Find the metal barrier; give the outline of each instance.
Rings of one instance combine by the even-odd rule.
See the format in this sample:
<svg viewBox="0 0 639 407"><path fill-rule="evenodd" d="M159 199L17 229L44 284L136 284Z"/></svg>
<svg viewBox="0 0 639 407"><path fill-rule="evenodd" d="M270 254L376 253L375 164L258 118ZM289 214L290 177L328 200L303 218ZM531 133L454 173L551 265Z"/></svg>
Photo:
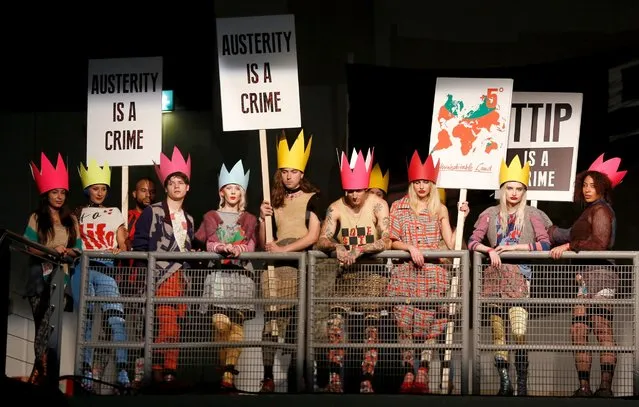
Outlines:
<svg viewBox="0 0 639 407"><path fill-rule="evenodd" d="M316 391L347 392L370 391L371 383L374 392L398 393L405 374L412 370L417 382L421 373L421 392L428 392L428 382L440 381L444 386L442 393L468 394L469 326L466 322L469 318L469 253L465 251L423 251L427 262L418 278L412 276L415 272L404 260L410 260L408 252L391 250L360 259L355 265L345 268L322 252L308 251L309 275L307 315L306 378L307 389ZM430 360L436 350L442 352L441 361ZM412 284L408 291L419 293L414 296L404 296L407 284ZM453 265L452 259L461 259L459 267ZM363 356L354 356L354 349L361 350ZM425 293L433 291L439 294L427 297ZM437 364L441 370L434 369Z"/></svg>
<svg viewBox="0 0 639 407"><path fill-rule="evenodd" d="M34 361L31 355L35 358L39 357L47 359L42 361L47 365L47 374L46 379L49 383L56 384L60 375L60 353L62 333L62 320L64 309L64 273L62 268L64 264L70 264L72 259L60 256L57 252L39 244L32 242L20 235L4 229L0 229L0 255L3 272L5 279L3 286L5 290L3 298L8 298L9 307L3 327L7 329L6 334L0 335L1 347L6 350L6 357L1 359L2 371L6 373L8 368L7 359L23 364L21 377L25 380L31 380L38 381L32 371ZM28 278L28 271L32 265L39 265L40 262L47 262L53 265L48 284L44 285L43 290L50 290L41 296L47 301L42 318L42 329L38 330L29 328L34 318L25 315L29 307L22 301L14 301L15 297L23 295L17 290L10 292L11 270L17 267L26 269L23 273ZM27 255L21 259L16 259L11 252ZM11 306L23 305L21 310L12 310ZM19 260L26 260L23 265ZM28 333L32 332L33 336Z"/></svg>
<svg viewBox="0 0 639 407"><path fill-rule="evenodd" d="M503 264L514 264L512 271L521 281L509 277L482 263L484 255L475 251L473 261L473 376L472 394L495 394L502 385L499 375L508 374L515 390L526 385L528 395L551 396L570 396L579 385L573 352L581 352L580 358L598 351L603 362L609 364L616 359L616 371L612 388L615 396L636 395L639 388L637 369L639 365L638 338L639 314L637 310L637 288L639 284L639 252L585 252L564 252L561 261L543 261L551 258L549 252L511 252L499 254ZM594 380L600 373L598 360L592 356L592 378L590 382L594 393L599 383ZM601 265L601 261L606 259L625 260L633 265ZM525 290L525 281L519 272L520 268L532 273L530 285ZM598 345L588 344L588 328L598 340ZM562 264L564 259L577 264Z"/></svg>
<svg viewBox="0 0 639 407"><path fill-rule="evenodd" d="M178 377L201 382L215 381L211 378L219 373L209 368L221 365L212 359L231 350L243 349L236 368L240 373L236 382L239 391L254 392L259 386L263 366L260 350L268 349L277 354L275 370L276 390L282 390L287 370L282 352L292 354L294 382L287 386L303 392L303 377L306 300L306 253L282 253L248 252L240 254L239 260L252 263L253 269L239 268L223 264L221 256L208 252L179 253L175 252L125 252L117 255L101 252L85 252L81 263L82 271L76 366L77 374L82 374L87 353L113 349L126 349L136 352L136 362L131 354L127 356L127 369L129 373L135 368L134 381L151 380L158 351L164 354L164 362L168 352L178 352ZM101 330L89 329L91 335L86 335L87 322L95 324L101 319L98 313L108 311L106 304L123 304L117 307L125 310L127 340L114 342L108 335L109 328L103 325ZM158 263L168 261L183 262L189 265L182 268L183 290L176 296L156 296L166 292L156 281L161 269ZM118 284L119 296L110 295L102 296L90 295L89 270L111 276ZM179 317L179 339L160 343L163 327L158 323L165 315L167 305L184 312ZM220 340L217 334L220 322L227 321L219 315L229 316L228 323L243 326L244 340ZM219 285L233 280L221 280L211 276L218 272L238 273L249 276L255 287L248 287L247 279L237 279L235 284ZM144 261L146 265L136 267L128 263L109 268L95 263L95 259L107 259ZM117 380L117 372L104 370L114 358L106 351L108 358L99 359L102 365L97 375L112 382ZM280 265L296 272L293 278L283 282L279 278ZM239 293L231 298L220 298L214 293L220 290ZM277 263L274 272L267 265L262 269L254 267L260 262ZM269 320L277 320L274 325L262 322L266 311ZM283 293L282 285L287 285L288 293ZM282 318L286 319L288 326L281 325ZM132 275L136 275L138 282L133 282ZM295 333L286 337L286 331Z"/></svg>

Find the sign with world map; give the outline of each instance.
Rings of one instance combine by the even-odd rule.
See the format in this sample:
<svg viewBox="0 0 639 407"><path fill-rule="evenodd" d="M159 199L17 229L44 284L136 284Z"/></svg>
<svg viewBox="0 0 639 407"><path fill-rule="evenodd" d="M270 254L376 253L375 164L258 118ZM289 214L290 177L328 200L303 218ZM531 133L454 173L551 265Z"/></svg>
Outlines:
<svg viewBox="0 0 639 407"><path fill-rule="evenodd" d="M494 190L497 186L501 161L506 155L509 127L510 123L513 86L513 79L469 78L437 78L430 138L430 151L434 158L440 160L440 175L437 183L439 187L450 189L467 189Z"/></svg>

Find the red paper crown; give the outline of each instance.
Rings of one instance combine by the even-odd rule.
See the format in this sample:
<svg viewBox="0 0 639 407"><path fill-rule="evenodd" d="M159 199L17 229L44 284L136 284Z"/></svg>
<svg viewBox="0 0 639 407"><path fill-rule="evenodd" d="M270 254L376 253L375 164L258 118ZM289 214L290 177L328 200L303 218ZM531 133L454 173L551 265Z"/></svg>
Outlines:
<svg viewBox="0 0 639 407"><path fill-rule="evenodd" d="M32 160L30 166L31 172L40 194L43 194L54 189L61 188L68 191L69 189L68 172L64 162L59 152L55 169L44 153L41 153L41 169L40 171Z"/></svg>
<svg viewBox="0 0 639 407"><path fill-rule="evenodd" d="M157 176L162 183L164 183L169 175L178 172L184 173L190 181L191 175L191 160L190 153L186 161L177 146L175 146L172 155L172 160L167 157L163 152L161 155L160 160L160 164L155 166Z"/></svg>
<svg viewBox="0 0 639 407"><path fill-rule="evenodd" d="M355 148L353 150L350 162L350 164L344 152L341 153L341 158L339 159L342 187L344 191L368 189L372 167L374 148L373 150L369 149L365 160L361 150L356 154Z"/></svg>
<svg viewBox="0 0 639 407"><path fill-rule="evenodd" d="M621 163L621 159L617 157L608 160L604 162L604 154L601 154L590 166L587 171L596 171L605 174L610 179L612 188L616 187L623 179L628 171L617 171Z"/></svg>
<svg viewBox="0 0 639 407"><path fill-rule="evenodd" d="M408 181L411 182L418 180L427 180L436 183L438 178L440 165L439 160L436 166L434 165L432 155L429 155L423 164L417 150L415 150L408 167Z"/></svg>

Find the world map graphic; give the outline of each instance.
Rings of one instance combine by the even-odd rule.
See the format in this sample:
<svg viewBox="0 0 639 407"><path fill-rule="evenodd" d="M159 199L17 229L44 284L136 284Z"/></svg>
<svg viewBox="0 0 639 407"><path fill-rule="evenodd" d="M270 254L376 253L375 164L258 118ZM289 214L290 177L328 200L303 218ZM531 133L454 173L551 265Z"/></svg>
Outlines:
<svg viewBox="0 0 639 407"><path fill-rule="evenodd" d="M458 138L460 151L463 156L473 153L489 154L499 149L499 145L491 135L496 131L503 132L506 128L506 122L502 116L496 103L496 95L493 100L485 95L481 95L481 102L470 109L465 109L465 103L461 100L456 100L452 94L448 94L446 102L439 108L437 121L439 126L437 134L437 142L432 151L446 150L454 146L453 140Z"/></svg>

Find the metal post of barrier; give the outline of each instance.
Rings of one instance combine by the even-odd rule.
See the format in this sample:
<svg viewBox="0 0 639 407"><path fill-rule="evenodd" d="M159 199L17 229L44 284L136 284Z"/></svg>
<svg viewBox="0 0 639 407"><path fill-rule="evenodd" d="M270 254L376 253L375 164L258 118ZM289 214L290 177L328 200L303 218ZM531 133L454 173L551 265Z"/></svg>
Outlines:
<svg viewBox="0 0 639 407"><path fill-rule="evenodd" d="M481 316L482 308L478 303L481 290L479 288L481 285L480 278L482 270L482 261L483 257L481 253L475 251L473 257L473 333L473 337L471 343L473 347L472 352L472 359L473 363L472 372L472 395L481 395L481 356L477 350L477 346L480 340L481 326Z"/></svg>
<svg viewBox="0 0 639 407"><path fill-rule="evenodd" d="M145 302L146 312L144 343L144 381L148 382L152 381L152 371L153 351L152 347L153 339L154 316L155 312L154 302L155 290L156 259L153 253L148 253L147 265Z"/></svg>
<svg viewBox="0 0 639 407"><path fill-rule="evenodd" d="M78 374L82 374L82 366L84 351L86 346L84 334L85 330L84 324L88 323L88 319L85 317L88 315L86 293L87 293L88 283L89 265L90 259L88 253L83 253L80 262L80 269L72 272L80 272L80 293L74 293L74 296L78 296L77 322L76 343L76 350L75 367L74 371Z"/></svg>
<svg viewBox="0 0 639 407"><path fill-rule="evenodd" d="M304 337L305 347L305 359L306 363L305 376L305 382L306 392L311 393L314 391L314 365L312 349L312 344L314 331L314 327L311 325L313 321L313 308L312 304L316 263L316 258L311 250L307 254L308 258L307 265L307 287L306 285L307 294L306 301L307 299L306 313L304 316L304 322L309 325L306 329L306 336Z"/></svg>
<svg viewBox="0 0 639 407"><path fill-rule="evenodd" d="M297 342L296 369L297 391L302 392L305 384L304 379L305 375L304 368L305 344L305 335L307 315L306 299L307 283L307 278L306 257L305 253L299 253L298 270L298 310L297 317L298 321L297 330Z"/></svg>
<svg viewBox="0 0 639 407"><path fill-rule="evenodd" d="M639 327L639 314L638 310L639 308L638 304L639 304L637 292L639 289L639 252L636 252L633 258L633 264L634 284L633 291L634 295L633 297L635 306L634 307L634 327L633 331L634 339L634 351L633 360L634 364L633 369L633 396L639 396L639 335L637 331Z"/></svg>
<svg viewBox="0 0 639 407"><path fill-rule="evenodd" d="M468 323L470 316L470 300L469 296L470 286L470 279L469 275L470 267L470 257L468 251L463 251L461 255L461 270L462 274L460 279L461 283L462 302L461 306L462 310L461 315L462 345L462 350L461 354L462 358L461 363L461 395L469 395L469 368L468 366L471 353L470 352L470 328Z"/></svg>
<svg viewBox="0 0 639 407"><path fill-rule="evenodd" d="M50 288L51 295L50 298L50 305L52 311L50 322L51 335L49 341L49 345L52 338L54 342L54 347L47 346L49 349L49 353L47 356L47 362L51 361L56 368L55 370L48 369L48 379L49 383L57 383L59 381L61 362L61 353L62 331L64 307L64 278L65 274L61 264L57 264Z"/></svg>

